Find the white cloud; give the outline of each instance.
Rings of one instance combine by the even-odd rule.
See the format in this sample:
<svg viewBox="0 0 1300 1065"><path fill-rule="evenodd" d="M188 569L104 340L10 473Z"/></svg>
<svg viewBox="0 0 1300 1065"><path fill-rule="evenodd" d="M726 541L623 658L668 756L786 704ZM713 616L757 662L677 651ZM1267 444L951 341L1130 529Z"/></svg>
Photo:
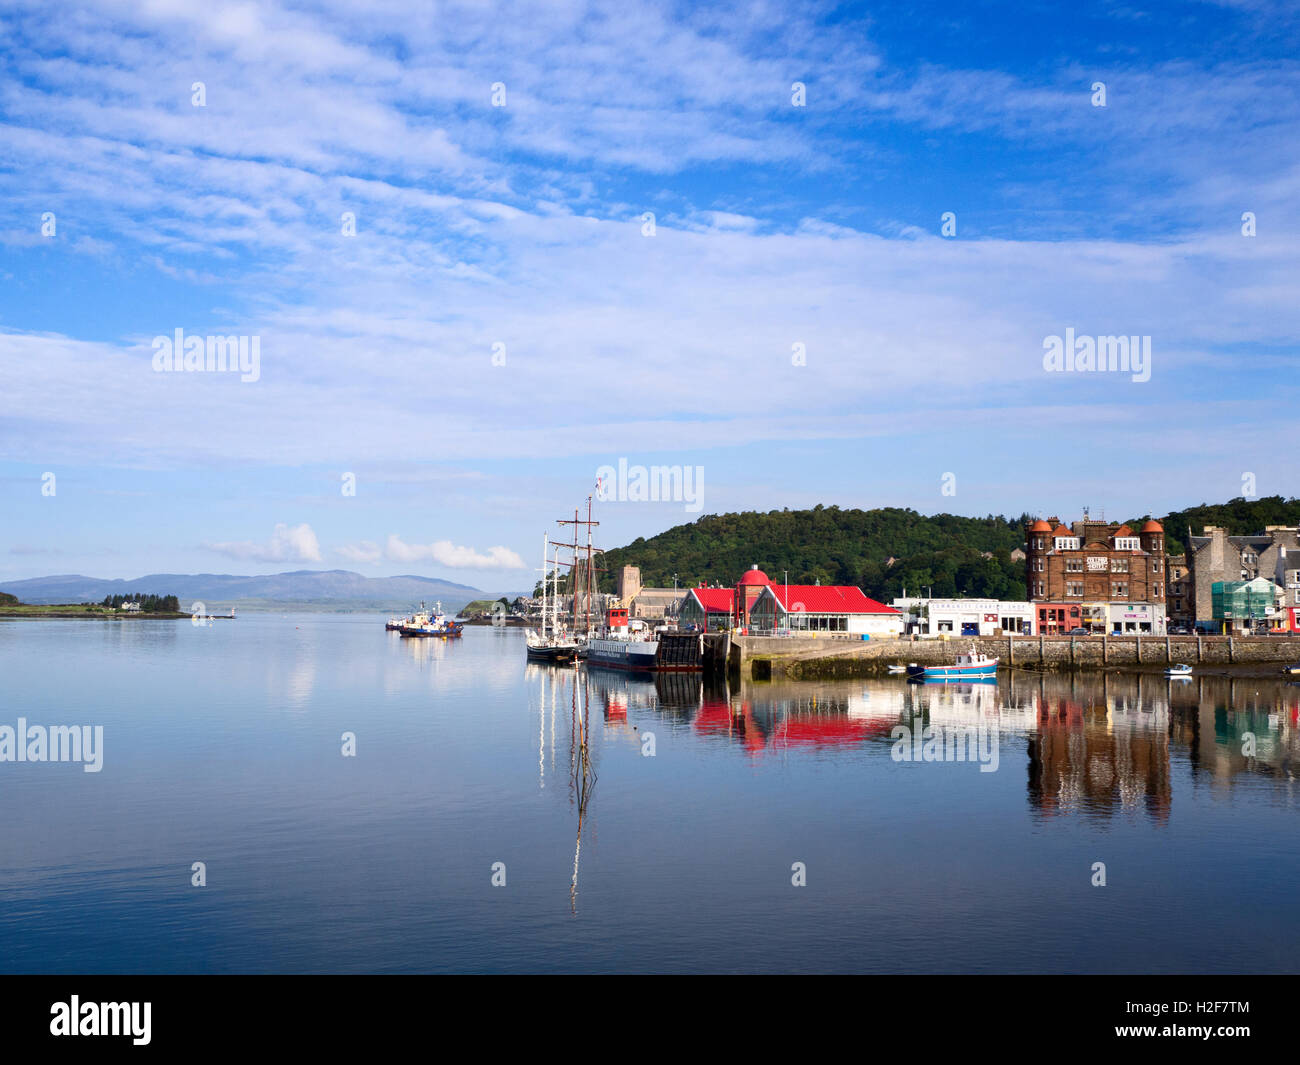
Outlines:
<svg viewBox="0 0 1300 1065"><path fill-rule="evenodd" d="M527 568L521 557L515 552L503 546L489 547L485 553L444 540L428 544L407 544L395 535L389 535L384 554L389 561L397 562L432 561L451 568L482 569L523 569Z"/></svg>
<svg viewBox="0 0 1300 1065"><path fill-rule="evenodd" d="M270 542L263 544L246 541L207 543L203 545L206 549L237 559L264 562L318 562L323 560L316 535L308 524L304 523L291 527L282 523L276 523Z"/></svg>
<svg viewBox="0 0 1300 1065"><path fill-rule="evenodd" d="M343 546L337 549L337 553L344 558L352 562L371 564L378 562L383 556L383 551L376 543L369 541L362 541L356 544Z"/></svg>

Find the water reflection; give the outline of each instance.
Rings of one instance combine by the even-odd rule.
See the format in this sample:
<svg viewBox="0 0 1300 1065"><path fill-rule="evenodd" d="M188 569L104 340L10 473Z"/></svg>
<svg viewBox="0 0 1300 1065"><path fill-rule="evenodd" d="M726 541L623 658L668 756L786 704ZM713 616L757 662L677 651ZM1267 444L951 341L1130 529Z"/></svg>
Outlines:
<svg viewBox="0 0 1300 1065"><path fill-rule="evenodd" d="M539 791L546 788L548 717L550 769L554 776L556 716L558 706L561 711L561 721L568 719L567 741L569 749L568 800L577 813L573 863L570 887L570 911L576 916L581 853L584 833L587 829L588 807L595 788L597 777L591 742L591 726L597 690L586 673L576 666L549 666L530 663L525 666L525 677L531 691L537 691ZM619 723L620 703L617 691L607 691L598 695L604 703L606 724ZM626 701L621 703L621 723L626 726Z"/></svg>
<svg viewBox="0 0 1300 1065"><path fill-rule="evenodd" d="M1173 802L1173 760L1186 760L1194 783L1205 778L1215 787L1230 787L1234 781L1273 781L1292 788L1300 745L1300 687L1270 678L1205 676L1177 682L1155 674L1100 674L1056 675L1006 671L992 683L908 684L901 680L751 683L737 685L685 673L650 677L583 669L595 705L602 709L606 733L638 734L630 719L649 715L705 744L721 744L754 761L801 752L881 754L897 726L922 722L927 730L982 730L998 736L1001 768L1013 770L1023 756L1030 810L1044 822L1063 815L1108 818L1119 812L1141 812L1159 824L1168 820Z"/></svg>

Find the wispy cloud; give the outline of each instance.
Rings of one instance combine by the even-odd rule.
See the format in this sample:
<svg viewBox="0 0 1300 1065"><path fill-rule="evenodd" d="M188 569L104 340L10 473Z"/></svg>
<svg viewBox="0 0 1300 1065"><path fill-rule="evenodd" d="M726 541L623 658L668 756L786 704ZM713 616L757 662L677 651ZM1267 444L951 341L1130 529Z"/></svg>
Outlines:
<svg viewBox="0 0 1300 1065"><path fill-rule="evenodd" d="M246 541L207 543L203 545L206 549L236 559L272 563L301 563L322 561L321 551L316 535L308 524L304 523L293 527L280 523L275 526L270 542L258 543Z"/></svg>
<svg viewBox="0 0 1300 1065"><path fill-rule="evenodd" d="M527 568L521 557L514 551L502 546L489 547L484 553L468 546L458 546L446 540L425 544L408 544L395 535L389 535L383 552L386 559L397 562L431 561L450 568L465 569L522 569Z"/></svg>

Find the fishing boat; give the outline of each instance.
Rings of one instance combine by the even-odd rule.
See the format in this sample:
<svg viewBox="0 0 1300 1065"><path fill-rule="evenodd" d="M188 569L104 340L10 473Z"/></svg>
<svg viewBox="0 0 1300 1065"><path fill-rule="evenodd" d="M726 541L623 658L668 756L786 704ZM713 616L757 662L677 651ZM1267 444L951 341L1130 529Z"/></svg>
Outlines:
<svg viewBox="0 0 1300 1065"><path fill-rule="evenodd" d="M399 629L400 634L405 637L459 637L462 633L462 625L442 613L441 604L437 603L433 612L422 609L406 619Z"/></svg>
<svg viewBox="0 0 1300 1065"><path fill-rule="evenodd" d="M1173 678L1190 678L1193 671L1191 665L1179 663L1171 665L1164 671L1165 676Z"/></svg>
<svg viewBox="0 0 1300 1065"><path fill-rule="evenodd" d="M929 681L970 680L979 680L996 678L999 659L995 657L990 657L978 651L972 646L970 653L957 655L954 663L950 665L924 666L915 663L909 664L906 668L908 679Z"/></svg>

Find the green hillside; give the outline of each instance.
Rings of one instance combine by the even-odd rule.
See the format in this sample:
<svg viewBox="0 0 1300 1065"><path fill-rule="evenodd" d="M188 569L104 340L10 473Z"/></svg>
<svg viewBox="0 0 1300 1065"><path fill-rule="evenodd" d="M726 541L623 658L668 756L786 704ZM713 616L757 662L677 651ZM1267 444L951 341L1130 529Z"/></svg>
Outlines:
<svg viewBox="0 0 1300 1065"><path fill-rule="evenodd" d="M1261 533L1266 526L1275 525L1295 526L1300 523L1300 499L1276 495L1249 501L1240 497L1223 504L1200 504L1157 518L1165 528L1167 549L1170 554L1184 554L1189 525L1193 535L1199 536L1206 525L1223 527L1229 535L1247 535ZM1136 528L1151 515L1144 515L1128 522Z"/></svg>
<svg viewBox="0 0 1300 1065"><path fill-rule="evenodd" d="M790 582L857 585L868 595L884 601L902 594L905 585L910 594L961 595L1025 599L1023 563L1012 563L1009 553L1023 544L1025 518L974 518L945 514L926 517L911 509L887 508L866 511L819 506L809 510L711 515L603 554L602 586L612 591L618 570L624 565L639 565L645 586L672 586L675 573L680 586L691 586L702 580L730 585L753 563L779 583L787 570Z"/></svg>
<svg viewBox="0 0 1300 1065"><path fill-rule="evenodd" d="M1026 599L1024 563L1011 561L1010 552L1024 545L1024 529L1032 516L975 518L946 514L924 516L913 510L894 508L864 510L819 506L812 509L710 515L603 554L602 588L613 591L617 572L624 565L639 565L645 586L669 586L690 587L702 580L730 586L754 563L779 583L787 570L790 582L856 585L869 596L886 602L903 594L980 597L1020 600ZM1169 553L1182 553L1189 524L1197 536L1205 525L1222 525L1232 534L1258 533L1267 525L1300 525L1300 499L1273 496L1249 501L1239 498L1223 504L1203 504L1157 517L1165 529ZM1151 515L1129 519L1135 529Z"/></svg>

